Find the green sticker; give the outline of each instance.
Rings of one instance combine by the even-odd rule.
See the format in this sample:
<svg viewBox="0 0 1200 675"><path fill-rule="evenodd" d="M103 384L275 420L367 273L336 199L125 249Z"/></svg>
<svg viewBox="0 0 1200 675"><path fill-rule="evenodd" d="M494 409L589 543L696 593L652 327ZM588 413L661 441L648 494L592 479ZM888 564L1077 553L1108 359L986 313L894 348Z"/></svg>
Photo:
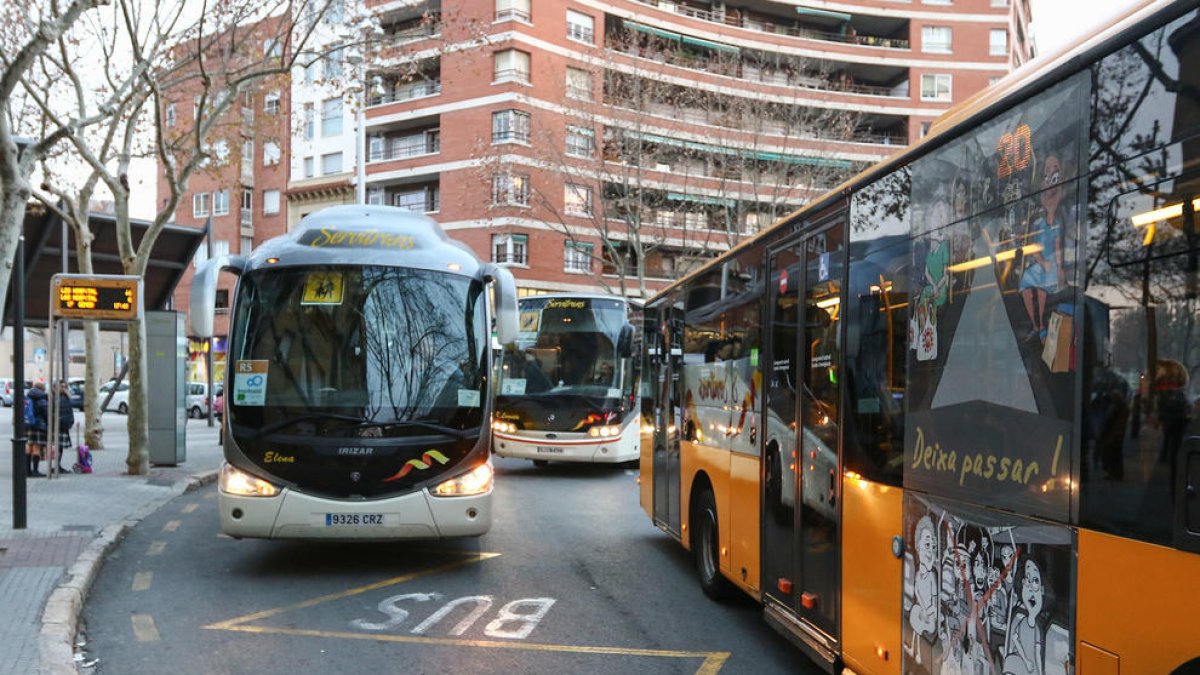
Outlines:
<svg viewBox="0 0 1200 675"><path fill-rule="evenodd" d="M752 348L750 351L750 366L754 367L758 366L759 362L759 350L756 348Z"/></svg>

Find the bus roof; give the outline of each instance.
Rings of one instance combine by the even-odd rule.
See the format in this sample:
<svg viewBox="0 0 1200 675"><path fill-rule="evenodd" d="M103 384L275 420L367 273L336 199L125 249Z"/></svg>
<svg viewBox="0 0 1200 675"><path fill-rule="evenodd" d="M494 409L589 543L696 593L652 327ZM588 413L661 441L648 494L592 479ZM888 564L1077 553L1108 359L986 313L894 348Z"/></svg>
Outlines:
<svg viewBox="0 0 1200 675"><path fill-rule="evenodd" d="M395 207L370 205L340 205L326 208L307 216L292 231L267 241L248 257L247 271L278 266L346 264L409 267L477 276L482 263L467 246L448 237L437 222L425 216Z"/></svg>
<svg viewBox="0 0 1200 675"><path fill-rule="evenodd" d="M645 301L647 305L686 282L753 245L761 238L768 237L806 217L824 210L840 197L847 197L862 186L944 145L966 130L1037 94L1127 43L1127 35L1142 32L1196 7L1200 0L1139 0L1137 5L1102 29L1060 49L1034 59L1002 79L948 110L936 119L928 135L859 173L805 205L783 217L763 230L663 288Z"/></svg>

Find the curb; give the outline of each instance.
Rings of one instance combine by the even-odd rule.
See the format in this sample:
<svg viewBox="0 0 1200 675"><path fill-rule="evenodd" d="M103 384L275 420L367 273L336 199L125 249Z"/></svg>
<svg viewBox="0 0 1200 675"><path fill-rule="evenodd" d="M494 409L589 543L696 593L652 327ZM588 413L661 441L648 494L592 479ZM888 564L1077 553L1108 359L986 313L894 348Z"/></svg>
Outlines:
<svg viewBox="0 0 1200 675"><path fill-rule="evenodd" d="M147 504L121 522L103 528L84 549L67 571L64 579L51 593L42 612L39 645L39 672L45 675L79 675L79 667L75 657L74 643L78 628L80 611L106 556L123 538L128 530L175 498L214 482L218 474L217 469L193 474L187 478L176 481L171 487L170 493Z"/></svg>

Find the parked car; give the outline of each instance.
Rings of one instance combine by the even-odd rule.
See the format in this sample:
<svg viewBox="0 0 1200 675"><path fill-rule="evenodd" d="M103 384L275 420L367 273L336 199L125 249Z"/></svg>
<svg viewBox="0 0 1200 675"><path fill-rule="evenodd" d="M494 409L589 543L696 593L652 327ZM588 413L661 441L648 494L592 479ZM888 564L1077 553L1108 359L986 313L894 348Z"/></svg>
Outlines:
<svg viewBox="0 0 1200 675"><path fill-rule="evenodd" d="M0 381L0 402L2 402L5 407L11 407L13 403L13 385L14 381L10 378L2 378Z"/></svg>
<svg viewBox="0 0 1200 675"><path fill-rule="evenodd" d="M122 381L119 386L113 394L111 399L106 407L103 407L104 411L116 411L121 414L128 414L128 394L129 386L128 382ZM113 390L116 385L115 381L110 381L101 386L99 394L99 401L102 406L105 399Z"/></svg>
<svg viewBox="0 0 1200 675"><path fill-rule="evenodd" d="M193 419L206 418L208 415L208 391L207 384L203 382L190 382L186 384L187 390L187 400L186 404L188 417ZM215 399L222 394L223 388L223 384L219 383L215 386L214 393L214 408L215 406Z"/></svg>
<svg viewBox="0 0 1200 675"><path fill-rule="evenodd" d="M84 390L85 380L82 378L70 378L68 381L68 389L70 393L70 399L73 408L82 410L84 403Z"/></svg>

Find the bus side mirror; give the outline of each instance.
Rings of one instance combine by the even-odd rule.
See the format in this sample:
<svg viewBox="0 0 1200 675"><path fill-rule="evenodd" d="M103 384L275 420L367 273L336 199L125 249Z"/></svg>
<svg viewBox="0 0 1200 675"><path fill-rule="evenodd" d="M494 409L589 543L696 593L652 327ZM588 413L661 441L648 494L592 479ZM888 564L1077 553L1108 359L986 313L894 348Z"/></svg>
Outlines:
<svg viewBox="0 0 1200 675"><path fill-rule="evenodd" d="M240 276L246 265L246 259L241 256L224 255L207 260L197 271L192 281L188 318L188 328L191 335L201 338L212 338L213 328L218 280L221 270L230 269Z"/></svg>
<svg viewBox="0 0 1200 675"><path fill-rule="evenodd" d="M634 326L626 322L621 328L619 333L617 347L619 356L625 358L633 356Z"/></svg>
<svg viewBox="0 0 1200 675"><path fill-rule="evenodd" d="M496 314L496 328L497 338L501 345L508 345L515 342L519 333L518 314L518 302L515 281L507 269L491 264L486 264L483 271L485 278L493 283L493 291Z"/></svg>

